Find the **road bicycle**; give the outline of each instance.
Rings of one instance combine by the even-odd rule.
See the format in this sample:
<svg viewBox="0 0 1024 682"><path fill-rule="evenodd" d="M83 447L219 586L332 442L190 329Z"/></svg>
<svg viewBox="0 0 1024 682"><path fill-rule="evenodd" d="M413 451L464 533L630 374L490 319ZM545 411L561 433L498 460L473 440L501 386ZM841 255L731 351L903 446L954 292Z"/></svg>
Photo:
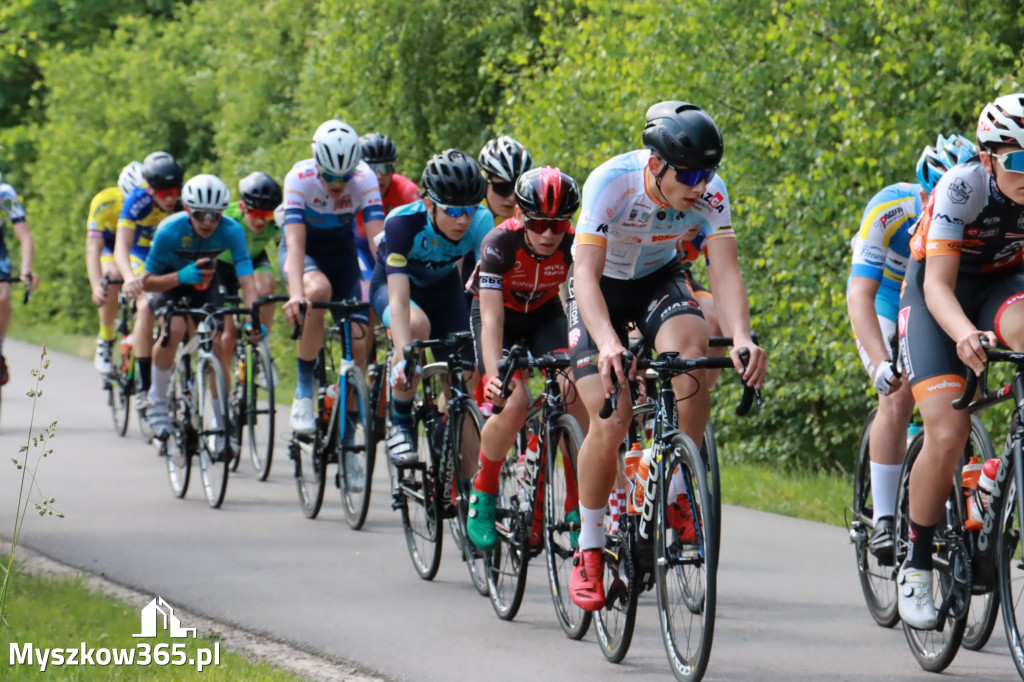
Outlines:
<svg viewBox="0 0 1024 682"><path fill-rule="evenodd" d="M628 651L635 624L637 603L640 593L656 587L660 630L673 674L679 680L700 680L706 671L712 646L716 608L717 552L716 527L706 465L699 448L677 426L677 400L671 378L697 370L733 367L730 357L685 359L674 352L660 354L656 359L637 358L637 370L656 372L659 381L658 396L635 405L626 443L627 450L634 443L650 450L652 460L639 513L620 513L617 532L607 532L604 552L606 608L596 612L595 625L602 653L612 662L620 662ZM694 525L692 535L683 535L670 525L668 515L671 504L685 505ZM755 398L760 405L760 393L745 386L737 414L747 414ZM620 386L598 414L603 419L614 413ZM623 366L628 366L634 357L628 351L623 354ZM653 431L648 438L645 426L653 416ZM740 351L744 364L750 355L746 348Z"/></svg>
<svg viewBox="0 0 1024 682"><path fill-rule="evenodd" d="M213 306L189 307L186 299L163 308L157 315L163 319L163 331L158 342L165 347L169 341L169 330L172 317L200 318L193 335L186 335L176 351L168 396L168 411L171 423L171 435L160 444L161 454L165 455L172 492L181 499L186 494L191 473L192 455L198 455L205 497L212 508L219 508L225 497L231 460L233 456L230 435L231 431L227 384L220 361L213 353L214 337L217 331L216 319L233 313L234 308Z"/></svg>
<svg viewBox="0 0 1024 682"><path fill-rule="evenodd" d="M9 284L17 284L19 283L24 284L20 278L9 276L0 276L0 284L6 283ZM27 286L24 291L22 301L23 305L28 303L32 298L32 293ZM2 405L2 385L0 385L0 405Z"/></svg>
<svg viewBox="0 0 1024 682"><path fill-rule="evenodd" d="M275 407L275 383L276 373L272 356L266 339L255 345L248 342L244 334L240 332L236 334L236 342L231 365L235 369L234 384L229 397L229 408L231 416L233 460L231 470L236 472L244 449L248 450L250 461L259 481L265 481L269 476L273 458L276 422ZM287 296L264 296L254 301L252 308L237 308L231 313L238 317L248 316L258 321L261 306L289 300ZM236 296L225 296L225 302L235 304L243 300ZM243 448L243 440L248 447Z"/></svg>
<svg viewBox="0 0 1024 682"><path fill-rule="evenodd" d="M301 508L306 518L315 519L321 510L326 484L328 464L338 464L334 481L341 494L347 522L355 530L359 530L365 522L369 506L376 447L376 442L371 424L368 390L363 374L352 358L352 334L351 317L368 309L368 303L352 300L303 303L299 314L304 318L307 308L330 310L336 322L335 326L325 329L324 340L314 368L314 415L317 428L312 435L293 433L288 451L295 466L295 479ZM292 337L299 338L301 334L301 323Z"/></svg>
<svg viewBox="0 0 1024 682"><path fill-rule="evenodd" d="M439 568L443 541L442 519L448 519L450 531L463 560L467 563L473 585L481 595L489 595L489 589L483 553L472 544L466 533L468 499L472 489L471 475L475 472L480 450L480 433L484 421L472 395L468 393L460 351L474 343L471 332L456 332L447 338L412 342L404 347L405 371L410 384L423 351L427 349L443 349L449 352L447 361L428 364L423 368L413 407L413 426L419 457L417 463L392 467L394 481L393 508L400 511L407 545L415 570L424 580L433 580Z"/></svg>
<svg viewBox="0 0 1024 682"><path fill-rule="evenodd" d="M509 383L516 372L544 371L544 388L528 408L525 426L501 468L495 514L498 542L494 549L485 553L490 600L499 618L509 621L515 617L523 599L529 561L544 551L549 585L557 618L566 635L573 639L582 639L591 624L592 614L578 607L569 596L572 561L580 529L576 461L583 434L577 421L564 411L565 405L559 379L570 367L568 355L550 353L538 358L531 357L522 346L514 345L498 365L498 375L502 381L502 394L507 397ZM521 470L529 442L534 435L538 438L539 455L530 475Z"/></svg>

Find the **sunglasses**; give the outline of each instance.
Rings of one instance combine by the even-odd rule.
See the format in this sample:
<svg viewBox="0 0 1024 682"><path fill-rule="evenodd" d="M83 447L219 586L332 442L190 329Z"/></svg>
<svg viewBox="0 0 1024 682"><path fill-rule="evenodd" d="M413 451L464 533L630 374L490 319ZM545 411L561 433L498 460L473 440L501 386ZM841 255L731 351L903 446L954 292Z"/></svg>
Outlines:
<svg viewBox="0 0 1024 682"><path fill-rule="evenodd" d="M378 175L383 175L395 173L395 162L386 162L384 163L378 163L368 164L373 172Z"/></svg>
<svg viewBox="0 0 1024 682"><path fill-rule="evenodd" d="M1024 150L1019 150L1002 154L998 154L992 153L991 156L997 160L1005 171L1015 173L1020 173L1024 174Z"/></svg>
<svg viewBox="0 0 1024 682"><path fill-rule="evenodd" d="M352 172L343 175L336 175L328 172L322 169L319 169L319 175L323 180L329 184L340 182L349 182L356 173Z"/></svg>
<svg viewBox="0 0 1024 682"><path fill-rule="evenodd" d="M162 200L170 198L179 198L181 193L181 188L170 188L168 189L154 189L153 194L155 198Z"/></svg>
<svg viewBox="0 0 1024 682"><path fill-rule="evenodd" d="M222 216L222 212L210 210L193 210L190 215L199 222L219 222Z"/></svg>
<svg viewBox="0 0 1024 682"><path fill-rule="evenodd" d="M674 171L676 181L687 186L695 186L699 184L703 181L710 182L716 174L718 168L698 170L681 169L667 165L666 166Z"/></svg>
<svg viewBox="0 0 1024 682"><path fill-rule="evenodd" d="M524 216L524 224L525 228L536 234L541 235L550 230L557 235L565 233L571 226L571 221L569 220L546 218L539 218Z"/></svg>
<svg viewBox="0 0 1024 682"><path fill-rule="evenodd" d="M254 219L259 220L269 220L273 218L274 212L273 210L261 210L245 206L245 212Z"/></svg>
<svg viewBox="0 0 1024 682"><path fill-rule="evenodd" d="M448 206L435 202L438 207L442 209L445 214L453 218L458 218L465 215L471 218L475 215L480 205L462 206Z"/></svg>
<svg viewBox="0 0 1024 682"><path fill-rule="evenodd" d="M515 183L502 181L498 182L492 180L488 180L492 190L496 195L506 198L512 196L515 188Z"/></svg>

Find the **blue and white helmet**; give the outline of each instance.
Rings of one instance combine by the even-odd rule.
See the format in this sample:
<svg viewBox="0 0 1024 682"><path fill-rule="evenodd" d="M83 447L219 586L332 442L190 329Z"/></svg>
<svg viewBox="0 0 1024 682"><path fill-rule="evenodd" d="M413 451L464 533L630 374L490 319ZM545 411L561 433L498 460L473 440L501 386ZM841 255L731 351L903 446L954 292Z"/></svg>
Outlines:
<svg viewBox="0 0 1024 682"><path fill-rule="evenodd" d="M961 135L955 134L948 137L938 134L935 146L930 145L925 147L917 163L917 176L919 184L927 192L931 192L943 174L957 164L966 161L978 153L977 147L967 138Z"/></svg>
<svg viewBox="0 0 1024 682"><path fill-rule="evenodd" d="M141 185L144 180L143 173L143 166L141 162L134 160L122 169L118 179L118 186L123 196L127 196L135 189Z"/></svg>

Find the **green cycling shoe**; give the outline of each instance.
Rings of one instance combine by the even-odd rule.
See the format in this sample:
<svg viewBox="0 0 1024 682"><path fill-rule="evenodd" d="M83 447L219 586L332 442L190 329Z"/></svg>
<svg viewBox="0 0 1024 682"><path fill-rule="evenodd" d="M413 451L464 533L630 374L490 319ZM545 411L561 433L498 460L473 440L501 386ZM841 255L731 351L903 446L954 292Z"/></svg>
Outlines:
<svg viewBox="0 0 1024 682"><path fill-rule="evenodd" d="M580 513L578 508L574 508L565 514L565 522L572 525L577 530L572 530L569 534L571 547L574 550L578 549L581 521Z"/></svg>
<svg viewBox="0 0 1024 682"><path fill-rule="evenodd" d="M467 518L467 533L470 540L478 549L486 551L491 549L497 544L497 537L495 522L496 495L484 493L474 490L469 499L469 508Z"/></svg>

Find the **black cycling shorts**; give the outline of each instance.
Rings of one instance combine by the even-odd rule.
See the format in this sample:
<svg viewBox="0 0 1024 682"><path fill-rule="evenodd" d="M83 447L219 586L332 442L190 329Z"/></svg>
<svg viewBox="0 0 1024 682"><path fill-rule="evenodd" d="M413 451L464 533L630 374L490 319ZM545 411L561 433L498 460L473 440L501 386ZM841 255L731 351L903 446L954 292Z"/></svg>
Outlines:
<svg viewBox="0 0 1024 682"><path fill-rule="evenodd" d="M701 309L689 287L683 266L677 260L647 276L632 280L620 280L602 276L599 283L600 289L607 306L611 323L625 347L627 343L628 324L634 324L651 347L664 321L680 315L696 315L704 318ZM569 297L568 304L569 342L574 378L579 379L599 372L596 360L597 346L586 329L575 300L573 281L573 268L570 268L568 283Z"/></svg>
<svg viewBox="0 0 1024 682"><path fill-rule="evenodd" d="M208 304L219 307L223 302L218 279L216 274L207 289L200 291L189 285L180 285L174 288L159 292L152 292L147 294L148 305L158 322L162 323L164 308L182 303L184 307L198 308ZM223 329L223 318L215 318L215 329ZM202 315L193 315L193 321L198 322L202 319Z"/></svg>
<svg viewBox="0 0 1024 682"><path fill-rule="evenodd" d="M326 250L322 247L318 250L308 249L304 256L303 272L320 271L327 279L331 288L331 301L340 301L348 299L362 300L360 281L361 272L357 256L353 245L350 250L339 246L337 251ZM286 240L282 239L279 246L278 255L279 268L285 285L288 284ZM350 314L350 319L355 323L368 324L369 317L366 312L358 312ZM332 316L337 323L342 321L341 313L332 310Z"/></svg>
<svg viewBox="0 0 1024 682"><path fill-rule="evenodd" d="M929 396L945 392L960 393L964 389L966 369L956 353L956 341L949 337L934 318L924 302L923 287L925 268L921 262L912 260L908 268L897 321L900 343L900 353L904 366L904 375L908 378L916 403ZM1000 318L1010 306L1024 301L1024 269L1015 269L1008 272L982 275L959 273L953 293L966 315L981 331L994 331L999 341L1005 345L1000 328Z"/></svg>
<svg viewBox="0 0 1024 682"><path fill-rule="evenodd" d="M505 308L503 330L503 349L506 353L514 345L518 343L526 347L535 358L550 352L567 349L567 319L560 300L556 297L550 300L534 311L524 313ZM471 320L477 364L482 374L486 371L483 363L482 346L482 319L480 314L479 299L474 297L471 312Z"/></svg>
<svg viewBox="0 0 1024 682"><path fill-rule="evenodd" d="M226 291L228 295L238 295L240 286L235 269L234 264L219 260L216 263L216 276L222 288ZM259 270L264 269L272 270L271 265L265 249L252 259L254 273Z"/></svg>

